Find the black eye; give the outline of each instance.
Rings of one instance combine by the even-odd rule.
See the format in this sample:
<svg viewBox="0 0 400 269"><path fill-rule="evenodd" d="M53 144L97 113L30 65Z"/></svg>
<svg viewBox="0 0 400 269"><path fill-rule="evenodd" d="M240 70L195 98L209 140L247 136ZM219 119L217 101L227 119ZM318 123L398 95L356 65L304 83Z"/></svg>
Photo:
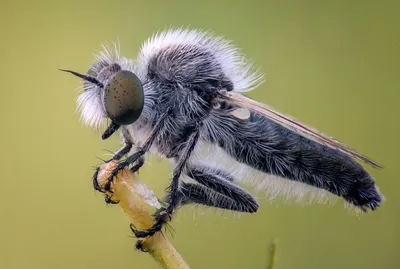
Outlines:
<svg viewBox="0 0 400 269"><path fill-rule="evenodd" d="M142 111L144 103L144 96L142 83L138 77L133 73L129 71L124 70L118 72L110 78L104 90L104 103L107 114L111 120L120 125L127 125L136 121L139 117Z"/></svg>

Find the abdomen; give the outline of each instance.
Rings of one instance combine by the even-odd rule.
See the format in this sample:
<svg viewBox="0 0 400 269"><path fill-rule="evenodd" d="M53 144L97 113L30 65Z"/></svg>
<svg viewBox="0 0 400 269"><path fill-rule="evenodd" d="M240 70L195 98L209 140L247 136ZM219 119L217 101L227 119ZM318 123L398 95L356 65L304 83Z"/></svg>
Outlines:
<svg viewBox="0 0 400 269"><path fill-rule="evenodd" d="M205 122L209 141L215 143L238 162L262 172L280 177L280 178L306 184L329 192L337 196L343 197L348 202L364 210L369 208L373 210L381 203L382 197L376 187L372 176L357 162L340 151L315 142L281 126L269 119L251 112L250 119L241 120L222 112L214 112Z"/></svg>

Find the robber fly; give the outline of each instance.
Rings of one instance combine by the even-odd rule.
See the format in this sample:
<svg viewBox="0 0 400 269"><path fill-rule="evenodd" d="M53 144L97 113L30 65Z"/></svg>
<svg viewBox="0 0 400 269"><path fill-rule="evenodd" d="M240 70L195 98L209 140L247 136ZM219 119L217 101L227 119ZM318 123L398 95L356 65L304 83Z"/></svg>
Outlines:
<svg viewBox="0 0 400 269"><path fill-rule="evenodd" d="M248 178L274 196L280 194L314 198L327 193L343 198L347 203L364 211L377 209L383 199L372 177L357 161L361 161L373 167L380 167L378 164L335 140L248 97L242 93L255 89L262 81L262 77L231 43L207 33L195 30L173 29L156 34L145 42L135 62L120 55L118 48L105 47L96 57L96 61L85 75L66 70L84 80L83 91L78 100L84 123L97 128L106 118L112 122L101 137L106 139L119 129L123 139L123 147L114 154L113 160L123 159L110 176L104 190L99 187L95 175L94 186L99 192L107 190L118 171L128 167L135 173L145 162L144 155L150 151L169 159L173 165L173 176L167 191L165 207L156 212L153 227L145 231L132 230L138 238L150 236L159 231L179 206L192 203L242 212L255 213L259 206L254 197L235 183ZM106 201L113 202L107 195Z"/></svg>

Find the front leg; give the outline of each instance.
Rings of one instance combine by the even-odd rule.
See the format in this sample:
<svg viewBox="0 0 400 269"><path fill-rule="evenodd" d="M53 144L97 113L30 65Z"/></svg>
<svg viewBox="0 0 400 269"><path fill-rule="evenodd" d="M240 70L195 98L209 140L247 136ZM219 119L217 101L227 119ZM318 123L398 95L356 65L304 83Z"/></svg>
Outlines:
<svg viewBox="0 0 400 269"><path fill-rule="evenodd" d="M170 221L173 212L179 205L181 198L179 192L179 181L181 174L183 170L186 166L189 158L196 145L199 138L199 130L198 125L196 125L186 144L186 146L183 150L174 169L173 173L173 177L169 187L169 192L166 201L168 205L167 208L162 208L155 213L153 226L149 229L145 231L136 231L131 225L131 228L134 233L136 237L141 238L154 235L156 232L160 231L164 224Z"/></svg>
<svg viewBox="0 0 400 269"><path fill-rule="evenodd" d="M104 161L107 163L113 160L119 160L126 154L131 150L132 146L133 146L131 142L127 141L124 147L122 147L119 151L114 154L113 158L109 159L110 160ZM101 167L98 167L95 172L93 176L93 185L94 189L100 192L105 193L105 190L102 189L99 184L97 179L100 168ZM110 196L106 194L104 194L104 198L106 203L111 204L115 204L119 202L117 202L112 200Z"/></svg>
<svg viewBox="0 0 400 269"><path fill-rule="evenodd" d="M107 192L109 190L114 177L118 174L119 171L136 162L138 163L130 170L133 172L137 172L138 170L144 163L143 155L150 149L153 143L162 129L164 125L165 120L169 114L169 111L168 111L161 115L154 127L152 131L147 139L144 143L142 147L137 147L137 150L131 155L127 157L124 161L120 162L118 166L111 172L106 184L105 184L104 188Z"/></svg>
<svg viewBox="0 0 400 269"><path fill-rule="evenodd" d="M113 160L119 160L132 149L133 143L126 130L123 130L122 132L124 140L125 145L117 151L111 159L104 161L107 163ZM95 172L93 176L93 185L94 189L100 192L105 192L99 185L97 180L97 176L100 168L98 167ZM107 129L102 136L103 138L105 137L109 137L110 131L110 130L114 130L115 131L113 123L111 123L109 127ZM106 202L110 201L110 199L106 194L105 196L105 200Z"/></svg>

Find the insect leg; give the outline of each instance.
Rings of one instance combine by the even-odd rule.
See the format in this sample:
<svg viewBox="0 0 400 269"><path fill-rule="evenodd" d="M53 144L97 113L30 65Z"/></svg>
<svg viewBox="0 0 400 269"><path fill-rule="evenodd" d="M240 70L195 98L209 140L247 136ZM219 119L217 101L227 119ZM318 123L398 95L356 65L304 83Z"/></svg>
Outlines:
<svg viewBox="0 0 400 269"><path fill-rule="evenodd" d="M241 201L234 200L233 198L226 196L207 187L199 184L183 183L180 188L181 202L180 204L181 206L189 204L198 204L206 206L224 209L236 211L240 212L244 212L251 213L256 212L258 206L252 197L251 200Z"/></svg>
<svg viewBox="0 0 400 269"><path fill-rule="evenodd" d="M125 142L126 144L119 150L115 153L113 157L110 161L113 160L119 160L132 149L133 144L130 142Z"/></svg>
<svg viewBox="0 0 400 269"><path fill-rule="evenodd" d="M182 204L197 203L209 206L243 212L253 213L258 210L258 204L252 195L233 183L233 178L219 170L196 167L188 171L188 176L200 184L194 184L184 183L180 190L182 197Z"/></svg>
<svg viewBox="0 0 400 269"><path fill-rule="evenodd" d="M108 176L107 182L104 187L106 191L110 189L110 186L113 179L118 173L121 170L125 168L131 164L137 162L150 148L163 126L164 121L169 114L169 110L163 114L161 116L155 125L150 135L145 142L142 147L137 147L137 148L136 152L129 156L123 161L119 163L117 167L111 172L109 178ZM135 172L143 165L140 165L135 167L136 170L130 169L133 171L131 172Z"/></svg>
<svg viewBox="0 0 400 269"><path fill-rule="evenodd" d="M144 164L145 160L143 155L139 157L136 163L130 170L134 173L138 171Z"/></svg>
<svg viewBox="0 0 400 269"><path fill-rule="evenodd" d="M119 160L132 149L133 143L130 141L126 139L125 140L125 145L119 150L118 150L110 160L106 161L107 162L114 160ZM118 201L116 201L112 200L110 196L106 194L104 194L104 198L106 203L111 204L118 204ZM97 175L98 171L96 171L96 177L93 182L95 190L98 190L99 192L99 187L100 189L100 191L103 192L100 187L99 186L97 180Z"/></svg>
<svg viewBox="0 0 400 269"><path fill-rule="evenodd" d="M119 160L126 154L130 151L133 145L133 143L126 131L122 130L125 145L119 150L115 153L113 157L105 162L109 162L113 160ZM97 179L98 173L100 169L98 168L97 168L93 176L93 185L95 190L102 192L104 192L99 185ZM107 195L105 193L105 199L106 203L117 203L114 201L112 202L111 198ZM110 128L111 127L107 128L110 129Z"/></svg>
<svg viewBox="0 0 400 269"><path fill-rule="evenodd" d="M119 160L132 149L133 143L128 131L124 128L122 129L122 133L125 145L114 154L113 158L108 161L115 160Z"/></svg>
<svg viewBox="0 0 400 269"><path fill-rule="evenodd" d="M100 192L103 192L104 194L104 189L103 191L98 182L98 179L97 179L100 168L101 167L97 167L97 168L92 178L93 185L94 189Z"/></svg>
<svg viewBox="0 0 400 269"><path fill-rule="evenodd" d="M137 231L133 229L136 237L141 238L154 235L157 232L161 230L162 226L170 220L171 216L174 211L179 205L180 200L179 185L179 179L183 170L186 166L188 160L191 154L195 147L199 137L199 130L197 124L195 128L191 134L181 155L174 169L173 173L173 177L171 183L169 187L169 194L167 195L166 202L168 204L167 208L161 208L155 213L153 226L149 229L145 231Z"/></svg>
<svg viewBox="0 0 400 269"><path fill-rule="evenodd" d="M118 204L119 202L120 201L116 201L112 200L110 196L106 194L104 194L104 199L107 204Z"/></svg>

